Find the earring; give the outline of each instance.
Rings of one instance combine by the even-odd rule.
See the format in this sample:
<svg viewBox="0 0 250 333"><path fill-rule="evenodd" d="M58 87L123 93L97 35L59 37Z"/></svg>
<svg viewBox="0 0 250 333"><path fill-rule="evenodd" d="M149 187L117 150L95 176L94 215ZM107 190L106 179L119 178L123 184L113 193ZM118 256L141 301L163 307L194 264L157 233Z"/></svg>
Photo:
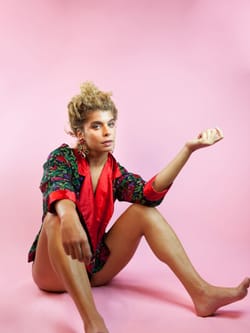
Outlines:
<svg viewBox="0 0 250 333"><path fill-rule="evenodd" d="M84 140L85 139L81 139L78 141L77 150L78 148L78 153L82 156L80 157L86 158L89 152L89 151Z"/></svg>

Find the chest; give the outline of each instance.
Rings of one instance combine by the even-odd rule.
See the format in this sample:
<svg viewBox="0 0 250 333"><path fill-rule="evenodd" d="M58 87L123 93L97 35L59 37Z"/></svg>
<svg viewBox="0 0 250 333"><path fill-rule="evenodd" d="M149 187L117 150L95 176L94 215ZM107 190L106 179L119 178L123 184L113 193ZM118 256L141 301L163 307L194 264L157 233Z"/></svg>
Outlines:
<svg viewBox="0 0 250 333"><path fill-rule="evenodd" d="M103 168L101 167L92 167L90 170L91 179L93 191L95 193L102 171Z"/></svg>

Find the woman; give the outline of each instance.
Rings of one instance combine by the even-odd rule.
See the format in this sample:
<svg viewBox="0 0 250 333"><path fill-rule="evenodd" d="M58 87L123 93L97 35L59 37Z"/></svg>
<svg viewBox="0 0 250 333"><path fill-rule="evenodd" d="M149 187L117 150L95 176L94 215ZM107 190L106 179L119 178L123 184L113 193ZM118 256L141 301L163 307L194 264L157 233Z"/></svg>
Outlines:
<svg viewBox="0 0 250 333"><path fill-rule="evenodd" d="M72 133L77 139L77 147L71 148L65 144L53 151L44 165L44 173L41 184L41 190L43 194L43 221L41 229L29 253L29 261L33 261L33 278L38 287L43 290L53 292L69 292L83 321L85 333L107 333L108 330L103 319L97 310L91 292L91 287L106 284L127 264L132 257L143 235L156 257L169 266L188 292L193 302L197 315L208 316L212 314L220 307L241 299L246 296L250 281L249 278L244 279L239 286L232 288L223 288L210 285L196 272L174 232L155 207L160 204L178 174L194 151L214 144L224 137L219 128L205 130L196 138L187 142L183 148L169 164L147 183L140 176L130 173L117 162L112 154L115 142L117 111L110 94L101 91L91 83L87 82L81 87L81 93L72 98L68 106L69 119ZM107 233L105 231L113 212L113 204L116 199L133 203L118 219Z"/></svg>

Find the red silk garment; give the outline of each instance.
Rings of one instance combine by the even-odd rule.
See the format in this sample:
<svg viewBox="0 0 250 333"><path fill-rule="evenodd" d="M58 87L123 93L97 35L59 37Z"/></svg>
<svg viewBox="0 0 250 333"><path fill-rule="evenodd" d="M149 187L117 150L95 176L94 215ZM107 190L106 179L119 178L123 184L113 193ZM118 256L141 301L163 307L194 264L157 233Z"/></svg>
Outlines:
<svg viewBox="0 0 250 333"><path fill-rule="evenodd" d="M86 227L88 231L93 249L94 253L104 233L107 225L113 213L114 209L113 186L113 180L121 175L121 173L115 160L111 154L108 155L108 158L103 168L94 194L93 188L89 164L88 161L77 154L78 170L80 175L84 176L84 180L81 188L79 201L77 204L79 210L83 217Z"/></svg>

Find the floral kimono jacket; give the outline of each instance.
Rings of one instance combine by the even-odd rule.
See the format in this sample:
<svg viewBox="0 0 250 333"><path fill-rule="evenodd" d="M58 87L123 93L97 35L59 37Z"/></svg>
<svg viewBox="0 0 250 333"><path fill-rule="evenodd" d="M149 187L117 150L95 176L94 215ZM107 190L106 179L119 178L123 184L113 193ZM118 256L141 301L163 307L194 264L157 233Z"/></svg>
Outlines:
<svg viewBox="0 0 250 333"><path fill-rule="evenodd" d="M161 192L156 192L152 186L155 176L147 182L143 180L140 176L129 172L116 161L112 154L109 154L100 176L95 192L93 190L89 165L87 159L80 156L76 149L72 149L68 145L64 144L51 153L43 167L44 171L40 186L41 191L43 194L43 219L47 212L56 214L54 206L55 202L62 199L68 199L74 201L82 225L87 233L92 252L95 253L105 233L106 228L113 214L115 200L131 202L153 207L159 205L163 199L168 189ZM29 252L28 259L29 262L34 260L40 230Z"/></svg>

